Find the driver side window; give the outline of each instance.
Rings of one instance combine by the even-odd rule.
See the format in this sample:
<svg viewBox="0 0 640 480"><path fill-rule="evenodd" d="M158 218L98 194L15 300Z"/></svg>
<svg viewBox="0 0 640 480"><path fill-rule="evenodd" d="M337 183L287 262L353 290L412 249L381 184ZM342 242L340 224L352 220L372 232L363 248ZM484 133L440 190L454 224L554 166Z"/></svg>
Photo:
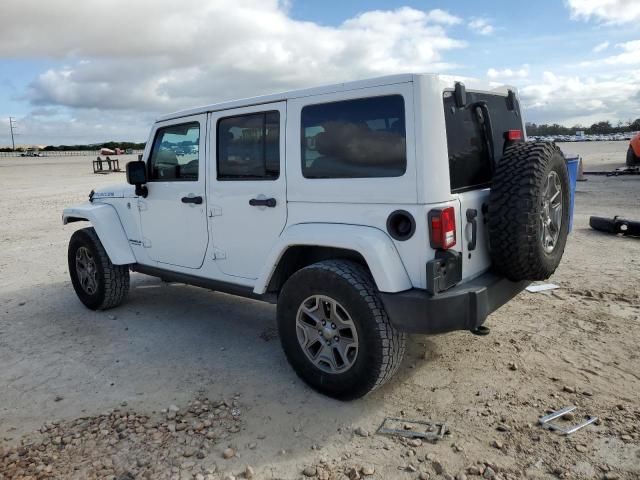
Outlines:
<svg viewBox="0 0 640 480"><path fill-rule="evenodd" d="M169 126L157 130L151 152L149 163L149 181L197 181L199 166L199 149L200 127L198 121L182 124Z"/></svg>

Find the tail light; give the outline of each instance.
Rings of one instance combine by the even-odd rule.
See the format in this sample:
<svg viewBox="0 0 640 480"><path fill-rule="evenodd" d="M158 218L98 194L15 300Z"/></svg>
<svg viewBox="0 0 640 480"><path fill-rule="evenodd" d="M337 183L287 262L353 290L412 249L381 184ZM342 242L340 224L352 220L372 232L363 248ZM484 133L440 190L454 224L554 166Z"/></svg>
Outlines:
<svg viewBox="0 0 640 480"><path fill-rule="evenodd" d="M505 132L505 137L507 141L518 141L522 140L522 131L520 130L507 130L509 131Z"/></svg>
<svg viewBox="0 0 640 480"><path fill-rule="evenodd" d="M428 215L430 232L430 244L433 249L448 249L456 245L456 235L455 212L454 207L447 207L431 210Z"/></svg>

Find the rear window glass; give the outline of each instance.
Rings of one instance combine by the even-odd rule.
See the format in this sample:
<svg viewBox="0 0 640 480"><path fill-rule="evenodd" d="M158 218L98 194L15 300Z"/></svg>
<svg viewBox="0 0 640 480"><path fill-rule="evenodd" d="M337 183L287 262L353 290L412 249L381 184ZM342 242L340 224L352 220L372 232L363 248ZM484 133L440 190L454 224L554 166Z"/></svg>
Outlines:
<svg viewBox="0 0 640 480"><path fill-rule="evenodd" d="M484 136L483 130L474 112L474 105L480 102L486 102L490 117L495 162L499 162L502 157L505 141L505 132L514 129L522 130L522 124L519 114L519 107L516 103L514 110L509 110L507 97L502 95L467 92L467 105L463 108L457 108L452 91L446 91L443 98L449 160L451 189L453 193L487 187L491 184L493 168L490 154Z"/></svg>
<svg viewBox="0 0 640 480"><path fill-rule="evenodd" d="M395 177L403 175L406 170L406 142L404 101L401 95L391 95L305 106L301 112L302 172L306 178L350 178Z"/></svg>

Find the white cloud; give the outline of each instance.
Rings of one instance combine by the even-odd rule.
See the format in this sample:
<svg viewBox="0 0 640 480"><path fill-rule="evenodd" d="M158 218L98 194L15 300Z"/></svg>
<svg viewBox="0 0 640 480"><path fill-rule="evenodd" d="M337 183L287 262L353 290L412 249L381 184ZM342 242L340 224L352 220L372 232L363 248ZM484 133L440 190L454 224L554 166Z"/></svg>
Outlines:
<svg viewBox="0 0 640 480"><path fill-rule="evenodd" d="M435 23L439 23L447 25L455 25L461 23L462 19L447 12L443 10L439 9L435 9L427 12L427 20L431 21Z"/></svg>
<svg viewBox="0 0 640 480"><path fill-rule="evenodd" d="M468 27L473 31L478 34L483 35L491 35L494 31L494 27L488 19L482 18L475 18L468 23Z"/></svg>
<svg viewBox="0 0 640 480"><path fill-rule="evenodd" d="M603 42L598 44L591 50L595 53L599 53L605 50L609 47L610 43L611 42L605 41Z"/></svg>
<svg viewBox="0 0 640 480"><path fill-rule="evenodd" d="M622 74L603 74L584 77L558 74L548 71L544 73L541 80L524 85L519 90L523 103L527 120L534 121L556 121L568 124L581 122L586 124L599 120L611 120L637 118L640 111L640 69Z"/></svg>
<svg viewBox="0 0 640 480"><path fill-rule="evenodd" d="M638 22L640 19L640 1L636 0L567 0L572 18L588 20L593 19L606 23L617 24Z"/></svg>
<svg viewBox="0 0 640 480"><path fill-rule="evenodd" d="M593 61L584 61L579 64L580 67L594 67L599 68L603 66L630 67L640 65L640 40L634 40L614 45L617 49L622 50L622 53L617 54Z"/></svg>
<svg viewBox="0 0 640 480"><path fill-rule="evenodd" d="M336 26L324 26L317 23L293 19L289 14L289 0L157 0L151 1L103 0L3 0L0 9L3 19L29 19L5 22L0 30L0 57L57 59L66 66L48 69L33 80L22 97L36 107L61 107L66 113L72 135L79 135L81 123L85 123L88 136L97 134L92 124L106 124L101 118L120 123L120 131L126 136L131 118L172 111L197 105L303 87L402 72L450 70L456 66L444 61L443 53L466 46L465 42L452 37L448 29L463 20L441 9L423 11L408 7L364 12ZM48 119L35 117L26 119L35 135L38 129L47 134ZM105 128L100 133L116 134ZM61 118L59 128L67 130ZM96 111L112 113L100 116Z"/></svg>
<svg viewBox="0 0 640 480"><path fill-rule="evenodd" d="M509 68L498 70L493 68L489 68L487 72L487 77L492 80L501 79L505 80L508 79L523 79L528 77L530 72L530 68L528 64L524 64L518 69L513 69Z"/></svg>
<svg viewBox="0 0 640 480"><path fill-rule="evenodd" d="M48 70L33 81L26 97L36 105L62 105L77 108L138 109L164 111L202 103L312 85L407 71L443 70L452 66L442 61L442 53L466 44L449 36L446 27L460 20L442 10L422 11L406 7L391 11L369 11L347 20L336 28L291 19L280 3L274 0L219 0L214 2L201 0L157 0L152 3L113 0L107 4L98 0L74 1L69 0L41 3L34 0L4 0L2 8L8 18L29 18L29 22L10 22L0 32L0 55L67 58L68 67ZM73 13L74 28L60 28L61 12Z"/></svg>

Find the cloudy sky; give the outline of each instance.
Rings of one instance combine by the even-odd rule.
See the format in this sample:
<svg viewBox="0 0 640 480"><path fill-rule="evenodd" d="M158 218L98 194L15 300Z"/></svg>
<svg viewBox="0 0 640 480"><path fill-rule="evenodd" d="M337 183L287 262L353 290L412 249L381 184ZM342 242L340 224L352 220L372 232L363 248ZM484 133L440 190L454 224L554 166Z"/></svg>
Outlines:
<svg viewBox="0 0 640 480"><path fill-rule="evenodd" d="M9 143L8 116L17 117L19 143L52 144L100 142L110 140L146 141L150 123L161 114L192 106L296 88L409 71L445 73L519 86L528 121L589 124L604 119L614 121L640 118L640 0L461 0L454 2L443 0L145 0L1 0L0 9L0 146Z"/></svg>

